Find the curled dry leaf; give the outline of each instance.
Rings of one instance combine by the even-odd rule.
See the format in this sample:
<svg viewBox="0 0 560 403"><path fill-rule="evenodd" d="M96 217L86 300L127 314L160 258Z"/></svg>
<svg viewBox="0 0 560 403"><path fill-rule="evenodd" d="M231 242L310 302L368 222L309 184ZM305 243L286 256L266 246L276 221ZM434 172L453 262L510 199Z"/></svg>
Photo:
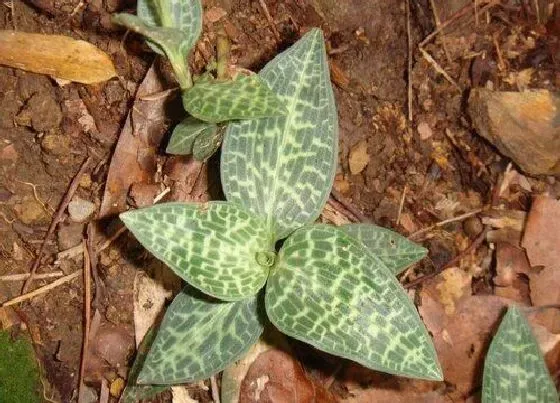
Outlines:
<svg viewBox="0 0 560 403"><path fill-rule="evenodd" d="M349 157L349 165L350 171L352 175L358 174L363 171L369 162L370 158L368 151L367 140L362 140L356 145L351 149Z"/></svg>
<svg viewBox="0 0 560 403"><path fill-rule="evenodd" d="M107 54L90 43L80 40L76 40L66 36L56 35L37 34L9 31L0 31L0 64L36 73L47 74L59 79L88 84L102 82L117 76L113 63Z"/></svg>

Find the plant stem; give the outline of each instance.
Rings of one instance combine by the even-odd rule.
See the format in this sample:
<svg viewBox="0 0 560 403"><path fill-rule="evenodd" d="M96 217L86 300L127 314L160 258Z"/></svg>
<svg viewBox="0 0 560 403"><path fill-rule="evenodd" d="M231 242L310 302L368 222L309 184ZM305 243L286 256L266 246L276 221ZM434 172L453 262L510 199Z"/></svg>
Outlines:
<svg viewBox="0 0 560 403"><path fill-rule="evenodd" d="M169 1L167 0L155 0L157 11L159 15L161 25L164 27L173 27L173 22L171 17L171 13L169 7Z"/></svg>
<svg viewBox="0 0 560 403"><path fill-rule="evenodd" d="M179 52L175 53L171 53L167 54L172 66L177 79L182 90L186 90L192 87L193 84L190 69L187 62L186 57Z"/></svg>
<svg viewBox="0 0 560 403"><path fill-rule="evenodd" d="M224 30L223 29L218 32L217 41L217 79L228 79L228 67L230 56L231 44Z"/></svg>

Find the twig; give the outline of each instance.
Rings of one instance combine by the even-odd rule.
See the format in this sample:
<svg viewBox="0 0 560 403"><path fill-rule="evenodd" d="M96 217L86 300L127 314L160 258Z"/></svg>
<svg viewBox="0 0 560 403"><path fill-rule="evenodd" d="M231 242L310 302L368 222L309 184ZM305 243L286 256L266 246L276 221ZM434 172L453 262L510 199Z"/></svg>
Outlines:
<svg viewBox="0 0 560 403"><path fill-rule="evenodd" d="M396 222L396 226L398 226L399 225L403 209L406 195L408 190L408 184L404 184L406 185L404 186L401 198L399 205L398 213Z"/></svg>
<svg viewBox="0 0 560 403"><path fill-rule="evenodd" d="M263 11L268 22L272 32L278 42L281 42L281 38L279 33L277 30L273 19L264 0L259 0L259 3Z"/></svg>
<svg viewBox="0 0 560 403"><path fill-rule="evenodd" d="M22 294L25 294L29 288L33 280L43 255L47 240L52 234L56 226L62 219L63 213L73 196L79 185L81 177L85 172L93 158L88 157L82 164L78 172L73 179L55 214L52 219L50 225L31 268L30 275L25 282L22 289Z"/></svg>
<svg viewBox="0 0 560 403"><path fill-rule="evenodd" d="M421 48L419 48L420 51L427 62L431 64L434 69L439 73L449 82L460 91L462 90L461 88L455 81L433 58L425 49Z"/></svg>
<svg viewBox="0 0 560 403"><path fill-rule="evenodd" d="M366 217L363 213L349 202L336 190L332 189L331 194L332 198L343 206L347 210L353 215L354 215L358 222L362 222L371 223L372 221Z"/></svg>
<svg viewBox="0 0 560 403"><path fill-rule="evenodd" d="M219 391L217 382L216 377L215 375L214 375L210 377L211 389L212 398L214 402L215 403L220 403Z"/></svg>
<svg viewBox="0 0 560 403"><path fill-rule="evenodd" d="M407 48L408 46L407 55L407 86L408 118L409 122L413 120L412 100L413 96L412 87L412 72L413 66L412 59L413 55L411 34L410 13L410 0L406 0L406 17L407 39Z"/></svg>
<svg viewBox="0 0 560 403"><path fill-rule="evenodd" d="M440 20L438 11L434 0L430 0L430 4L432 9L432 11L436 25L436 28L440 26L441 24L441 20ZM444 52L449 63L451 63L452 60L446 45L445 38L441 36L442 49L443 47Z"/></svg>
<svg viewBox="0 0 560 403"><path fill-rule="evenodd" d="M485 239L489 228L486 228L480 233L476 239L472 242L470 246L456 256L440 268L429 274L420 277L402 286L406 289L414 287L422 283L431 278L435 277L447 269L453 267L461 260L468 255L476 250Z"/></svg>
<svg viewBox="0 0 560 403"><path fill-rule="evenodd" d="M96 249L98 253L106 249L119 237L128 229L124 226L122 226L102 244ZM76 246L60 252L57 255L57 260L60 260L74 257L81 253L82 249L81 245Z"/></svg>
<svg viewBox="0 0 560 403"><path fill-rule="evenodd" d="M84 254L83 281L84 281L84 326L82 350L80 366L79 379L78 403L82 403L85 402L84 394L85 390L84 377L86 363L89 344L89 330L90 326L91 304L91 273L90 256L85 238L82 242L82 246Z"/></svg>
<svg viewBox="0 0 560 403"><path fill-rule="evenodd" d="M408 236L409 239L417 237L419 235L429 231L433 229L438 228L450 223L461 221L478 214L484 210L482 209L477 209L470 212L448 219L438 222L435 224L423 229L421 229Z"/></svg>
<svg viewBox="0 0 560 403"><path fill-rule="evenodd" d="M87 249L89 257L90 263L91 273L93 277L95 284L95 296L92 304L94 308L99 309L99 302L104 296L104 285L98 272L97 268L98 258L97 260L98 253L95 247L95 226L90 222L87 227Z"/></svg>
<svg viewBox="0 0 560 403"><path fill-rule="evenodd" d="M23 274L16 274L0 276L0 282L19 281L23 281L27 279L30 275L30 273L25 273ZM56 272L40 274L35 275L35 280L38 280L52 278L57 278L62 276L65 274L61 271L56 271Z"/></svg>
<svg viewBox="0 0 560 403"><path fill-rule="evenodd" d="M25 294L23 294L8 301L2 303L1 307L11 306L12 305L17 304L45 293L55 288L72 280L77 277L84 271L80 269L71 274L58 279L54 282Z"/></svg>

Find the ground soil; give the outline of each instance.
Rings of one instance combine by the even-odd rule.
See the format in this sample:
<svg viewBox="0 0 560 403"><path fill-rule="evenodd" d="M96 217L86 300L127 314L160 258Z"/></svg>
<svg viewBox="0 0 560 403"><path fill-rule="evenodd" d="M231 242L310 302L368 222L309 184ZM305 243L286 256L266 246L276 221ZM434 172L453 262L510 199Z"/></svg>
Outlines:
<svg viewBox="0 0 560 403"><path fill-rule="evenodd" d="M512 28L492 16L489 24L459 26L468 43L430 43L427 48L457 81L460 91L446 80L416 50L417 44L436 28L428 0L411 1L412 79L412 121L408 121L408 49L405 1L266 0L282 39L277 42L257 1L204 0L205 9L219 8L227 13L219 22L206 21L203 37L191 62L199 71L211 54L217 28L223 25L233 44L232 63L256 71L281 50L293 43L304 30L314 25L323 28L327 39L340 124L340 154L335 189L367 218L408 235L435 222L488 204L491 191L506 163L491 146L472 131L465 110L465 98L469 88L476 85L470 72L474 58L463 57L469 52L480 51L489 47L486 34ZM120 0L81 2L77 0L13 0L12 8L0 4L0 28L29 32L65 34L92 42L112 57L120 77L103 84L87 86L72 83L63 86L46 76L0 67L0 276L28 272L55 211L87 154L95 161L81 180L77 195L100 206L111 155L134 96L134 92L155 57L137 36L129 36L109 22L110 12L134 9L136 2ZM44 367L45 378L55 399L66 402L75 400L83 332L83 282L74 281L15 308L33 336ZM132 289L140 248L128 237L99 253L98 272L104 291L96 306L105 322L122 330L126 340L133 340ZM72 224L67 217L48 241L39 274L62 269L66 274L82 267L82 255L58 261L55 253L81 243L86 224ZM433 270L452 258L468 238L459 224L450 225L446 234L422 240L430 251L431 263L419 266L418 272ZM351 174L348 157L360 142L366 142L369 162L361 172ZM0 282L0 300L7 300L20 294L22 282ZM83 106L93 118L97 129L86 133L79 119ZM105 365L102 376L126 377L126 369ZM97 229L101 235L111 233L116 223L106 219ZM540 81L558 85L558 76L548 72ZM421 135L418 129L421 123L429 125L430 133ZM200 400L209 400L208 392L198 391ZM496 69L483 70L491 79ZM51 282L38 280L33 288ZM490 60L497 58L490 50Z"/></svg>

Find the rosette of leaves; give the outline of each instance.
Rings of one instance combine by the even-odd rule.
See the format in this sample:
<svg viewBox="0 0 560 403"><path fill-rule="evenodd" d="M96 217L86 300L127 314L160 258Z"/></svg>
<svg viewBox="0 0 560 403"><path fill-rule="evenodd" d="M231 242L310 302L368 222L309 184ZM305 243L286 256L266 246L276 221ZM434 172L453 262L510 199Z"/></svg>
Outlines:
<svg viewBox="0 0 560 403"><path fill-rule="evenodd" d="M537 342L526 319L517 307L513 306L508 309L490 346L484 365L482 403L488 403L501 402L506 403L519 402L558 403L559 397L555 385L549 374L547 367Z"/></svg>
<svg viewBox="0 0 560 403"><path fill-rule="evenodd" d="M197 159L204 160L213 154L221 144L223 133L218 124L232 120L274 117L285 115L287 111L277 96L258 75L239 75L231 79L222 76L215 78L208 76L194 82L187 60L189 54L195 45L202 31L202 8L200 0L138 0L137 16L122 13L113 15L112 21L146 37L151 48L159 54L165 55L170 63L181 88L184 109L192 116L187 118L174 129L167 151L173 154L193 154Z"/></svg>
<svg viewBox="0 0 560 403"><path fill-rule="evenodd" d="M391 231L365 224L337 227L314 223L324 207L332 186L337 161L338 123L322 32L314 28L287 50L268 63L259 74L287 108L288 115L234 122L228 126L221 156L221 175L226 201L201 204L169 203L124 213L120 217L142 244L189 284L168 309L138 379L142 383L167 384L200 380L220 371L242 356L260 336L267 321L284 333L324 351L356 361L367 367L393 374L439 381L442 377L432 342L414 306L394 275L425 255L427 251Z"/></svg>

